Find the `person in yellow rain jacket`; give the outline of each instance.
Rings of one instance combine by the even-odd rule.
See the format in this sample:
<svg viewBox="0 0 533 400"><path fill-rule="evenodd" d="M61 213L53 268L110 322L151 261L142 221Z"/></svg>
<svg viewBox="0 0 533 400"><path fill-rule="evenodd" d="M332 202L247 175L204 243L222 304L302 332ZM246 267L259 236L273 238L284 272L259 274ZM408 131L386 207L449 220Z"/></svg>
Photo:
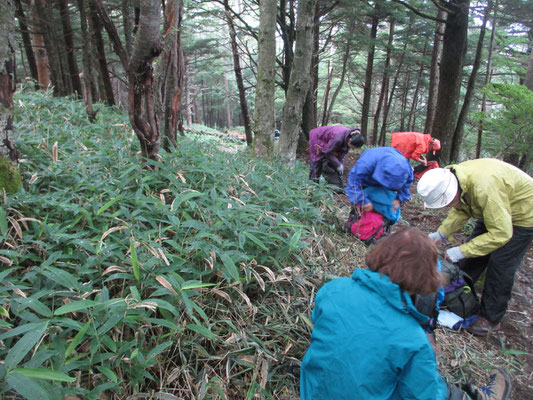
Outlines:
<svg viewBox="0 0 533 400"><path fill-rule="evenodd" d="M486 269L485 283L482 296L480 314L475 323L467 330L476 335L485 335L491 331L498 330L511 296L515 273L519 266L533 239L533 178L514 166L495 159L476 159L426 172L419 181L417 189L427 208L441 208L449 205L453 208L437 230L428 236L436 242L449 237L455 232L462 228L470 217L478 220L468 241L462 245L449 248L446 252L446 257L453 262L458 262L460 268L468 274L476 281Z"/></svg>

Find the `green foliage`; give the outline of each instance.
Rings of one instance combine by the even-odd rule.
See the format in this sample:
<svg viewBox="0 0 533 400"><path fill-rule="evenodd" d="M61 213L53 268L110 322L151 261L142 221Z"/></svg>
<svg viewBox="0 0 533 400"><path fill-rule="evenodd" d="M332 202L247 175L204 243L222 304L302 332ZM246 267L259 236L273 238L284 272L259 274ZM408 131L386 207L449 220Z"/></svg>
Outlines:
<svg viewBox="0 0 533 400"><path fill-rule="evenodd" d="M532 156L531 144L533 140L533 92L523 85L509 84L502 84L494 85L490 84L484 89L488 99L494 103L489 112L476 114L478 119L482 120L483 126L488 133L484 135L483 144L484 148L495 155L505 155L513 153L521 154L524 153Z"/></svg>
<svg viewBox="0 0 533 400"><path fill-rule="evenodd" d="M219 139L203 135L188 135L172 155L165 153L146 170L139 161L138 142L122 114L101 105L96 123L88 122L82 102L53 98L41 93L20 93L16 100L15 130L24 133L18 146L25 159L23 165L25 189L7 199L0 209L0 261L3 265L0 274L0 360L0 393L6 395L15 391L29 399L57 399L73 393L94 400L104 391L112 391L119 397L168 386L176 388L193 387L206 398L219 398L219 393L247 391L253 393L275 391L288 385L283 368L267 368L270 359L286 357L280 353L289 344L302 354L301 334L309 332L303 320L286 315L282 286L291 280L291 265L301 264L301 252L307 248L311 226L324 223L318 209L326 192L308 182L304 165L290 171L281 164L250 160L245 153L228 153L218 150ZM269 373L270 388L255 372L254 362ZM305 301L291 304L293 312L307 313ZM292 298L309 293L289 287ZM272 314L287 320L284 325L272 318ZM255 302L265 304L259 312Z"/></svg>
<svg viewBox="0 0 533 400"><path fill-rule="evenodd" d="M19 172L17 167L11 163L9 159L5 157L0 157L0 190L3 189L10 194L17 192L21 186L21 176Z"/></svg>

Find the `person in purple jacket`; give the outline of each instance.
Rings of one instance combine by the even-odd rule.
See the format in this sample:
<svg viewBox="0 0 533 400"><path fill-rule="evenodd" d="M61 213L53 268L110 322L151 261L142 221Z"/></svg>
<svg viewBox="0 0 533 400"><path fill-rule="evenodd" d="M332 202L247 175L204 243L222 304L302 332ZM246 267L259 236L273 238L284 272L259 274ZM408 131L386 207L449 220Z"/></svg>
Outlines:
<svg viewBox="0 0 533 400"><path fill-rule="evenodd" d="M311 161L309 178L318 182L321 175L331 184L335 184L341 188L344 188L342 177L344 171L343 162L345 156L351 148L359 148L363 146L365 141L358 128L353 129L338 125L340 126L325 126L316 128L311 130L309 136L309 141L310 157Z"/></svg>

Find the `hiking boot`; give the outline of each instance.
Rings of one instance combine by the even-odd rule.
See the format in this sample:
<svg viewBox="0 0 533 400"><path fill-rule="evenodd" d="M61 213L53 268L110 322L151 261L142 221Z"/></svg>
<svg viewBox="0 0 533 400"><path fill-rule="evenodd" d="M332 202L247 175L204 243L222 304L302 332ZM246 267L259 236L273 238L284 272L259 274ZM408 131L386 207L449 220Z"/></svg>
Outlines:
<svg viewBox="0 0 533 400"><path fill-rule="evenodd" d="M512 386L509 374L504 369L496 368L490 371L489 381L487 385L478 387L470 384L462 388L475 400L505 400L509 398Z"/></svg>
<svg viewBox="0 0 533 400"><path fill-rule="evenodd" d="M479 336L487 336L489 333L497 331L501 328L501 324L496 322L492 322L481 316L478 316L474 324L467 328L466 330L474 335Z"/></svg>

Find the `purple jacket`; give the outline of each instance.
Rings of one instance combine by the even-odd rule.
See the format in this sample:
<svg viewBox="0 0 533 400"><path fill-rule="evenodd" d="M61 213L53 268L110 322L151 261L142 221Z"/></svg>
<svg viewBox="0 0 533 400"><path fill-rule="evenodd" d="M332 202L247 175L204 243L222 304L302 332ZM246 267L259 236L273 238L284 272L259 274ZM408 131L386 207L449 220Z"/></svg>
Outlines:
<svg viewBox="0 0 533 400"><path fill-rule="evenodd" d="M344 157L349 152L348 137L352 129L342 126L323 126L311 130L309 136L309 141L310 157L312 162L316 162L325 157L329 160L334 168L336 168L343 163Z"/></svg>

